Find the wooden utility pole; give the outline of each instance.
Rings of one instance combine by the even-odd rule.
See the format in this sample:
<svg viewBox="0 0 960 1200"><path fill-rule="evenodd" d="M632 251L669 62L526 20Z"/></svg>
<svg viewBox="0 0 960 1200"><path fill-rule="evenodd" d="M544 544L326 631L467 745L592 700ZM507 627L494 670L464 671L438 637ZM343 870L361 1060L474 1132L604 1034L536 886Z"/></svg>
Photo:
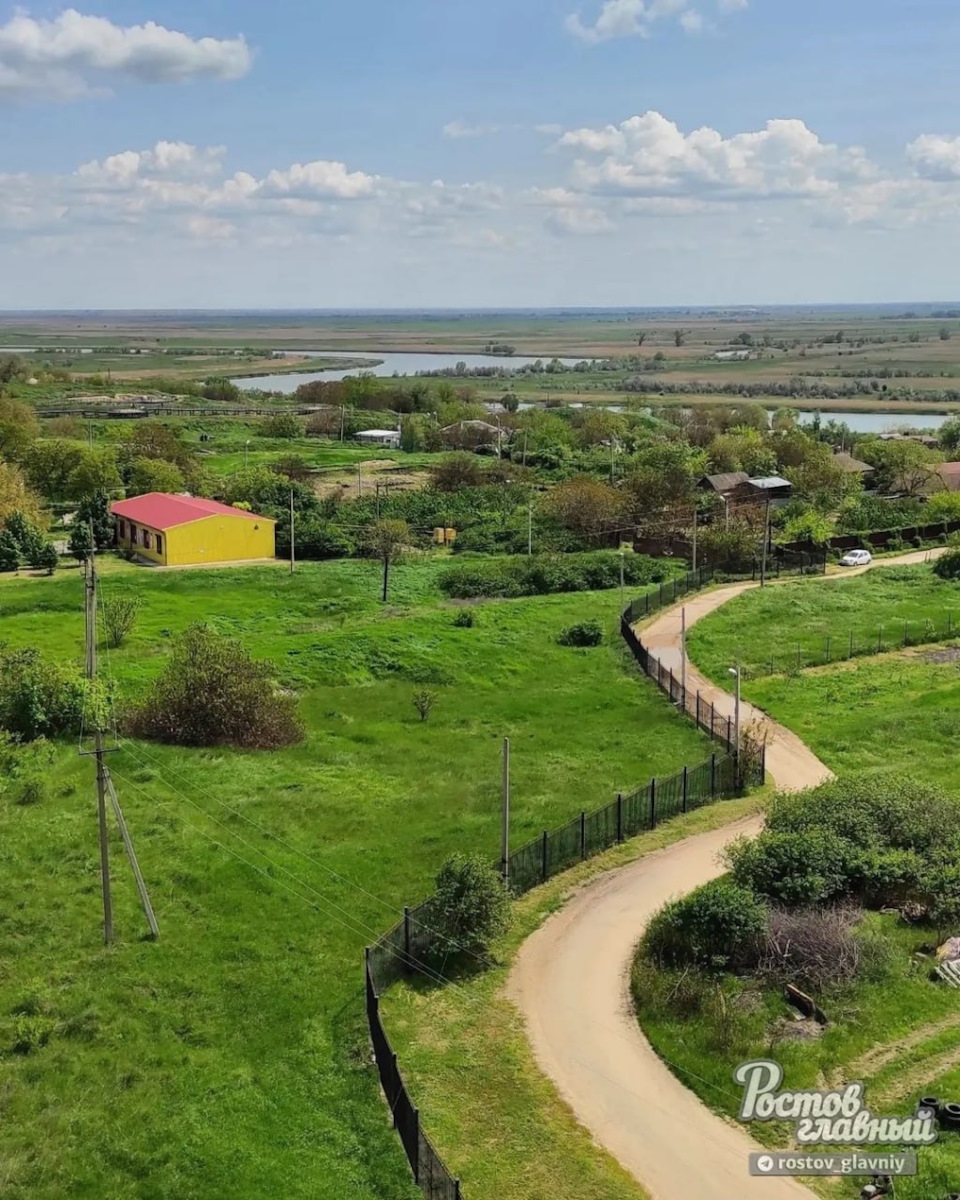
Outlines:
<svg viewBox="0 0 960 1200"><path fill-rule="evenodd" d="M768 548L770 536L770 497L768 493L766 500L764 527L764 536L762 556L761 579L761 587L765 586L766 578Z"/></svg>
<svg viewBox="0 0 960 1200"><path fill-rule="evenodd" d="M504 738L502 756L502 843L501 866L502 876L505 886L509 887L509 833L510 811L510 738Z"/></svg>
<svg viewBox="0 0 960 1200"><path fill-rule="evenodd" d="M159 936L159 928L149 895L111 776L104 760L106 753L101 709L96 695L90 695L94 727L94 756L96 760L100 856L104 919L104 938L106 945L114 941L106 802L108 794L115 815L151 936L155 939ZM92 550L85 566L85 598L86 676L93 692L93 683L97 676L97 576L95 555ZM91 546L93 534L91 525Z"/></svg>
<svg viewBox="0 0 960 1200"><path fill-rule="evenodd" d="M113 942L113 922L106 806L107 785L101 716L96 698L92 697L94 712L94 756L96 760L96 769L101 879L103 906L103 927L105 944ZM97 581L95 557L92 551L86 565L85 600L86 677L92 688L97 672ZM91 527L91 546L93 534Z"/></svg>
<svg viewBox="0 0 960 1200"><path fill-rule="evenodd" d="M295 571L295 522L294 499L294 492L292 487L290 490L290 571L292 575Z"/></svg>

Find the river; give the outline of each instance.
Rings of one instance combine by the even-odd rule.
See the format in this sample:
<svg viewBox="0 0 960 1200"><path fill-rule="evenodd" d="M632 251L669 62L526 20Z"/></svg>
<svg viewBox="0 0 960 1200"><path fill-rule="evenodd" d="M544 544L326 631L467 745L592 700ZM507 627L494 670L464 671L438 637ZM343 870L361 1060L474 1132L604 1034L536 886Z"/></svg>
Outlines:
<svg viewBox="0 0 960 1200"><path fill-rule="evenodd" d="M289 394L302 384L316 380L334 383L364 370L380 377L411 376L430 371L453 369L461 362L468 368L500 367L508 371L533 364L538 361L547 362L552 360L548 357L481 355L415 352L374 353L368 350L352 350L334 349L291 353L291 357L321 357L339 359L369 359L369 366L301 373L234 378L233 382L243 390L261 389ZM566 366L574 366L583 359L566 358L558 360Z"/></svg>

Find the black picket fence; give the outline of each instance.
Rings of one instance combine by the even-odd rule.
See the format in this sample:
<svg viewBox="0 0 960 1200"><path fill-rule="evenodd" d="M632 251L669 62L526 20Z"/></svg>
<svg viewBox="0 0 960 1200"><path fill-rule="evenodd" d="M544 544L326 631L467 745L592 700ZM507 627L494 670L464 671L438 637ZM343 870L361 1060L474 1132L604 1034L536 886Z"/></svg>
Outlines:
<svg viewBox="0 0 960 1200"><path fill-rule="evenodd" d="M707 585L715 576L707 566L661 586L631 604L621 617L621 635L643 671L721 747L706 761L617 796L613 802L592 812L583 811L560 829L547 831L509 855L507 876L511 892L517 897L564 871L667 820L717 801L743 794L749 787L762 784L765 776L765 747L742 736L738 747L733 721L688 689L649 652L631 626L643 617ZM380 995L403 977L419 971L441 983L449 945L430 925L430 898L415 908L406 908L401 920L365 951L365 986L367 1021L382 1088L415 1180L427 1200L461 1200L461 1185L446 1166L422 1128L419 1113L404 1082L381 1017ZM798 564L796 573L810 569Z"/></svg>
<svg viewBox="0 0 960 1200"><path fill-rule="evenodd" d="M743 652L741 669L744 678L760 678L793 673L804 669L905 648L952 641L960 636L960 620L949 613L938 618L919 621L890 621L878 626L875 631L862 629L827 633L817 643L799 642L794 646L780 647L761 652L755 650Z"/></svg>

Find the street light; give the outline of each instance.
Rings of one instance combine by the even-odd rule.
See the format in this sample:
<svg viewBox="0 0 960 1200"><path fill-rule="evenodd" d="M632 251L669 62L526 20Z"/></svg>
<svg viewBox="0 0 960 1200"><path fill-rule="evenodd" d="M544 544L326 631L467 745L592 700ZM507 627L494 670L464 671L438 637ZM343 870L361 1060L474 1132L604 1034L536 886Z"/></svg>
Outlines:
<svg viewBox="0 0 960 1200"><path fill-rule="evenodd" d="M736 681L735 690L734 740L735 750L735 754L738 760L740 751L740 716L741 694L741 670L739 666L729 668L730 675L734 676Z"/></svg>
<svg viewBox="0 0 960 1200"><path fill-rule="evenodd" d="M248 465L248 448L250 444L251 439L247 439L245 443L244 450L244 468L246 469Z"/></svg>

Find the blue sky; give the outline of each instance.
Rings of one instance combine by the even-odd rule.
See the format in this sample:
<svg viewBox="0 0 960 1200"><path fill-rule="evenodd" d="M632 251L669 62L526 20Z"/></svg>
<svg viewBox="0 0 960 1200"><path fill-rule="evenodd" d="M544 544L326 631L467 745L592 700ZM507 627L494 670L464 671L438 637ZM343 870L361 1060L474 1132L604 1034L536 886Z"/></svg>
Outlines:
<svg viewBox="0 0 960 1200"><path fill-rule="evenodd" d="M953 81L960 42L960 6L952 0L486 0L483 5L444 0L333 2L228 0L85 3L0 6L0 112L4 133L0 178L0 307L648 305L956 299L960 218L960 110Z"/></svg>

